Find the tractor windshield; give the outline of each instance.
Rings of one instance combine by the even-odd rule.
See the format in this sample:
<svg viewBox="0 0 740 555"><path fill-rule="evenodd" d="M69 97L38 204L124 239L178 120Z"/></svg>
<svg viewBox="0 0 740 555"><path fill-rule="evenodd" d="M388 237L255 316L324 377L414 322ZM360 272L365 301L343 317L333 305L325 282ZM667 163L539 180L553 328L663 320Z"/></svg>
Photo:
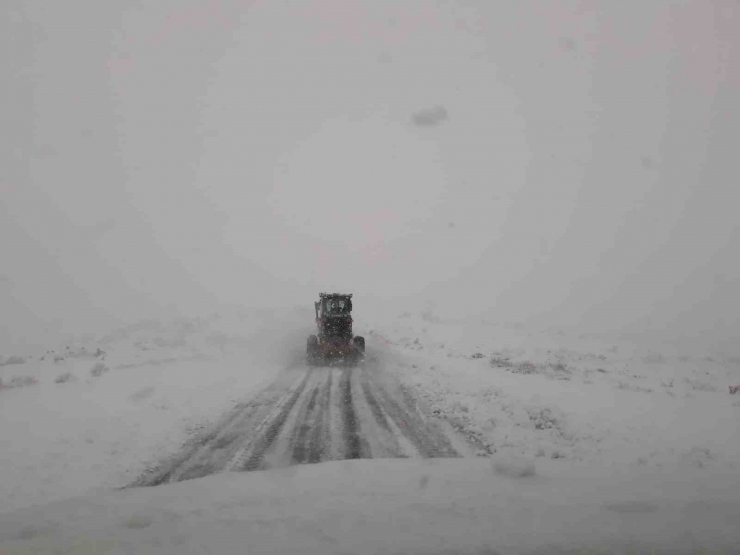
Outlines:
<svg viewBox="0 0 740 555"><path fill-rule="evenodd" d="M328 314L341 314L348 313L351 309L351 304L349 300L340 298L328 299L325 302L325 312Z"/></svg>

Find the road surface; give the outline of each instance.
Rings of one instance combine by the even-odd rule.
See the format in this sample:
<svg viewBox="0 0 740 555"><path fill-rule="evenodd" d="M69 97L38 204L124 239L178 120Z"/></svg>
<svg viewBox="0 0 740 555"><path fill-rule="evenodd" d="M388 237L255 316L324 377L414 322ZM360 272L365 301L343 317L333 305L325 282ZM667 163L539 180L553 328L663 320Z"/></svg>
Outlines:
<svg viewBox="0 0 740 555"><path fill-rule="evenodd" d="M379 364L369 361L355 368L295 366L284 371L271 385L240 404L204 434L184 446L178 453L138 479L133 486L150 486L187 480L225 471L249 471L342 459L414 457L428 458L473 456L473 450L444 420L425 415L396 382L383 372Z"/></svg>

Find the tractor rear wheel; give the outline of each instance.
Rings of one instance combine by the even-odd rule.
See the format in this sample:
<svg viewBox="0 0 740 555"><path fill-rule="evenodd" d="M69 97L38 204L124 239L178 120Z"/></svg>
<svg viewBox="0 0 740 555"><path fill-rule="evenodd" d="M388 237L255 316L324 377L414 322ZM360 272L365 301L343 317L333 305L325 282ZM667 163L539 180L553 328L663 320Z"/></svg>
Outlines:
<svg viewBox="0 0 740 555"><path fill-rule="evenodd" d="M307 344L306 355L306 359L309 365L315 365L318 360L318 351L319 349L317 336L313 335L308 337Z"/></svg>
<svg viewBox="0 0 740 555"><path fill-rule="evenodd" d="M354 339L354 343L356 346L359 352L363 354L365 353L365 341L364 337L360 336L356 336Z"/></svg>

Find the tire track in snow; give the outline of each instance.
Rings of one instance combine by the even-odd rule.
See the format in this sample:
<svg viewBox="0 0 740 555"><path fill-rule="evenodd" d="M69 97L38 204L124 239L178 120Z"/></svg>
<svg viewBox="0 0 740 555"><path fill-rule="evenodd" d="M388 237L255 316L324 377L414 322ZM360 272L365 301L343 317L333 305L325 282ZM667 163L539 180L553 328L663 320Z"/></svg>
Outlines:
<svg viewBox="0 0 740 555"><path fill-rule="evenodd" d="M274 414L289 401L294 392L299 389L308 376L304 373L300 373L301 378L296 378L294 374L286 387L281 388L280 394L274 397L262 399L259 404L259 409L252 418L245 420L243 425L233 431L239 441L234 442L235 447L229 450L226 457L216 466L216 471L229 471L238 470L244 463L249 453L262 433L268 426Z"/></svg>
<svg viewBox="0 0 740 555"><path fill-rule="evenodd" d="M342 397L343 435L346 459L357 459L362 458L362 445L360 439L360 424L353 404L351 374L351 369L343 371L340 383L340 389Z"/></svg>
<svg viewBox="0 0 740 555"><path fill-rule="evenodd" d="M413 410L403 407L401 403L392 397L388 388L381 385L375 380L368 380L369 390L374 390L374 396L379 401L379 405L389 417L392 422L411 443L421 456L427 458L436 458L440 457L447 458L452 457L456 458L461 456L452 446L450 442L440 430L435 430Z"/></svg>
<svg viewBox="0 0 740 555"><path fill-rule="evenodd" d="M307 445L307 441L312 428L312 421L315 416L317 399L321 384L317 384L313 389L305 408L299 413L294 435L296 436L292 442L293 446L291 459L294 464L300 464L306 462L309 445Z"/></svg>
<svg viewBox="0 0 740 555"><path fill-rule="evenodd" d="M305 377L300 384L288 398L284 405L273 415L269 416L265 422L266 430L256 440L245 463L235 468L237 470L245 470L247 471L259 469L262 463L262 459L267 451L275 441L293 409L305 388L312 373L312 369L309 369Z"/></svg>
<svg viewBox="0 0 740 555"><path fill-rule="evenodd" d="M391 428L385 413L384 413L370 387L366 373L364 373L362 377L361 383L364 395L372 413L377 423L385 430L390 433L391 432Z"/></svg>
<svg viewBox="0 0 740 555"><path fill-rule="evenodd" d="M333 373L329 372L323 392L318 404L316 417L310 439L308 458L308 463L317 463L321 461L324 455L328 450L328 444L330 440L329 430L330 416L331 393L333 377Z"/></svg>
<svg viewBox="0 0 740 555"><path fill-rule="evenodd" d="M243 434L243 430L253 427L255 419L265 412L265 408L274 404L289 391L290 384L296 380L290 368L264 390L259 392L250 399L240 403L230 411L206 432L187 442L185 447L173 456L167 458L152 471L147 471L134 482L130 487L154 486L207 475L219 471L224 463L219 459L228 459L229 454L235 451L238 447L235 443Z"/></svg>
<svg viewBox="0 0 740 555"><path fill-rule="evenodd" d="M392 456L404 458L415 455L419 457L419 453L409 441L393 423L384 410L373 393L369 381L369 377L366 371L361 375L361 387L369 410L380 429L378 435L383 436L382 444L384 449L388 456Z"/></svg>
<svg viewBox="0 0 740 555"><path fill-rule="evenodd" d="M416 402L403 390L397 390L394 379L375 364L341 369L325 367L302 367L297 371L287 371L266 389L235 408L207 433L161 465L159 472L141 477L133 486L156 485L184 480L224 471L247 471L262 470L276 465L316 463L329 460L381 457L458 457L467 452L455 433L432 418L424 418Z"/></svg>

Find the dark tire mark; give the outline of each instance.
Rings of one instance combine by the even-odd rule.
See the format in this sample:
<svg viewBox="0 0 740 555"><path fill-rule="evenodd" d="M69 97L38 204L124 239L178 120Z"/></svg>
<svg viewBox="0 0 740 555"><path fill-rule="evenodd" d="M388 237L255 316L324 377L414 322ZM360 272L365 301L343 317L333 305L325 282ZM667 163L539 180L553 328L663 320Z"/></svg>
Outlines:
<svg viewBox="0 0 740 555"><path fill-rule="evenodd" d="M453 433L445 423L444 430L435 418L428 421L418 412L425 407L417 404L414 395L406 388L393 387L395 381L374 364L360 368L307 368L303 375L289 371L280 375L270 386L238 405L205 432L188 442L177 454L161 464L155 471L146 473L129 487L151 486L206 476L224 470L252 471L267 468L273 455L282 463L289 460L294 464L317 463L326 460L372 458L374 449L379 448L378 456L408 457L405 452L413 447L423 457L461 457L445 433ZM337 373L338 384L332 383Z"/></svg>
<svg viewBox="0 0 740 555"><path fill-rule="evenodd" d="M266 413L288 395L291 385L295 383L295 374L291 372L286 372L264 390L242 405L243 409L241 415L219 428L215 437L193 454L190 458L173 470L168 481L172 482L201 477L224 470L235 452L243 445L237 440L243 437L249 437L249 432L255 429L257 423L265 417Z"/></svg>
<svg viewBox="0 0 740 555"><path fill-rule="evenodd" d="M221 450L226 449L232 445L239 437L239 433L232 431L224 434L216 438L212 445L215 450Z"/></svg>
<svg viewBox="0 0 740 555"><path fill-rule="evenodd" d="M322 461L325 452L326 444L329 440L330 412L331 391L333 378L333 374L329 372L324 391L318 405L318 410L311 436L309 446L308 463L317 463Z"/></svg>
<svg viewBox="0 0 740 555"><path fill-rule="evenodd" d="M171 478L189 462L195 458L199 452L218 439L224 430L241 418L247 418L256 410L256 406L251 406L250 402L245 402L237 405L218 423L211 427L209 431L187 442L183 449L153 471L147 472L128 487L137 487L156 486L169 482Z"/></svg>
<svg viewBox="0 0 740 555"><path fill-rule="evenodd" d="M306 407L299 416L296 426L295 440L293 442L292 462L295 464L301 464L306 462L307 456L307 438L311 430L311 426L310 419L315 406L317 397L319 392L319 386L316 386L312 392Z"/></svg>
<svg viewBox="0 0 740 555"><path fill-rule="evenodd" d="M292 394L275 418L271 419L268 427L264 434L257 439L251 452L250 456L242 468L236 469L250 471L260 469L265 452L270 448L278 436L287 419L305 388L312 371L310 369L299 386Z"/></svg>
<svg viewBox="0 0 740 555"><path fill-rule="evenodd" d="M178 478L178 482L190 480L199 478L207 476L213 473L213 469L210 465L206 464L196 464L185 469Z"/></svg>
<svg viewBox="0 0 740 555"><path fill-rule="evenodd" d="M363 372L363 377L361 382L364 395L365 395L366 401L377 423L387 432L391 433L391 428L385 415L380 407L377 400L370 387L367 376Z"/></svg>
<svg viewBox="0 0 740 555"><path fill-rule="evenodd" d="M360 428L353 404L351 382L351 370L344 370L340 383L340 387L342 398L342 412L344 427L345 459L358 459L362 457L362 445L360 439Z"/></svg>
<svg viewBox="0 0 740 555"><path fill-rule="evenodd" d="M404 435L425 458L456 458L460 456L442 433L434 433L421 418L417 416L414 412L403 407L382 387L374 384L383 407L385 411Z"/></svg>

